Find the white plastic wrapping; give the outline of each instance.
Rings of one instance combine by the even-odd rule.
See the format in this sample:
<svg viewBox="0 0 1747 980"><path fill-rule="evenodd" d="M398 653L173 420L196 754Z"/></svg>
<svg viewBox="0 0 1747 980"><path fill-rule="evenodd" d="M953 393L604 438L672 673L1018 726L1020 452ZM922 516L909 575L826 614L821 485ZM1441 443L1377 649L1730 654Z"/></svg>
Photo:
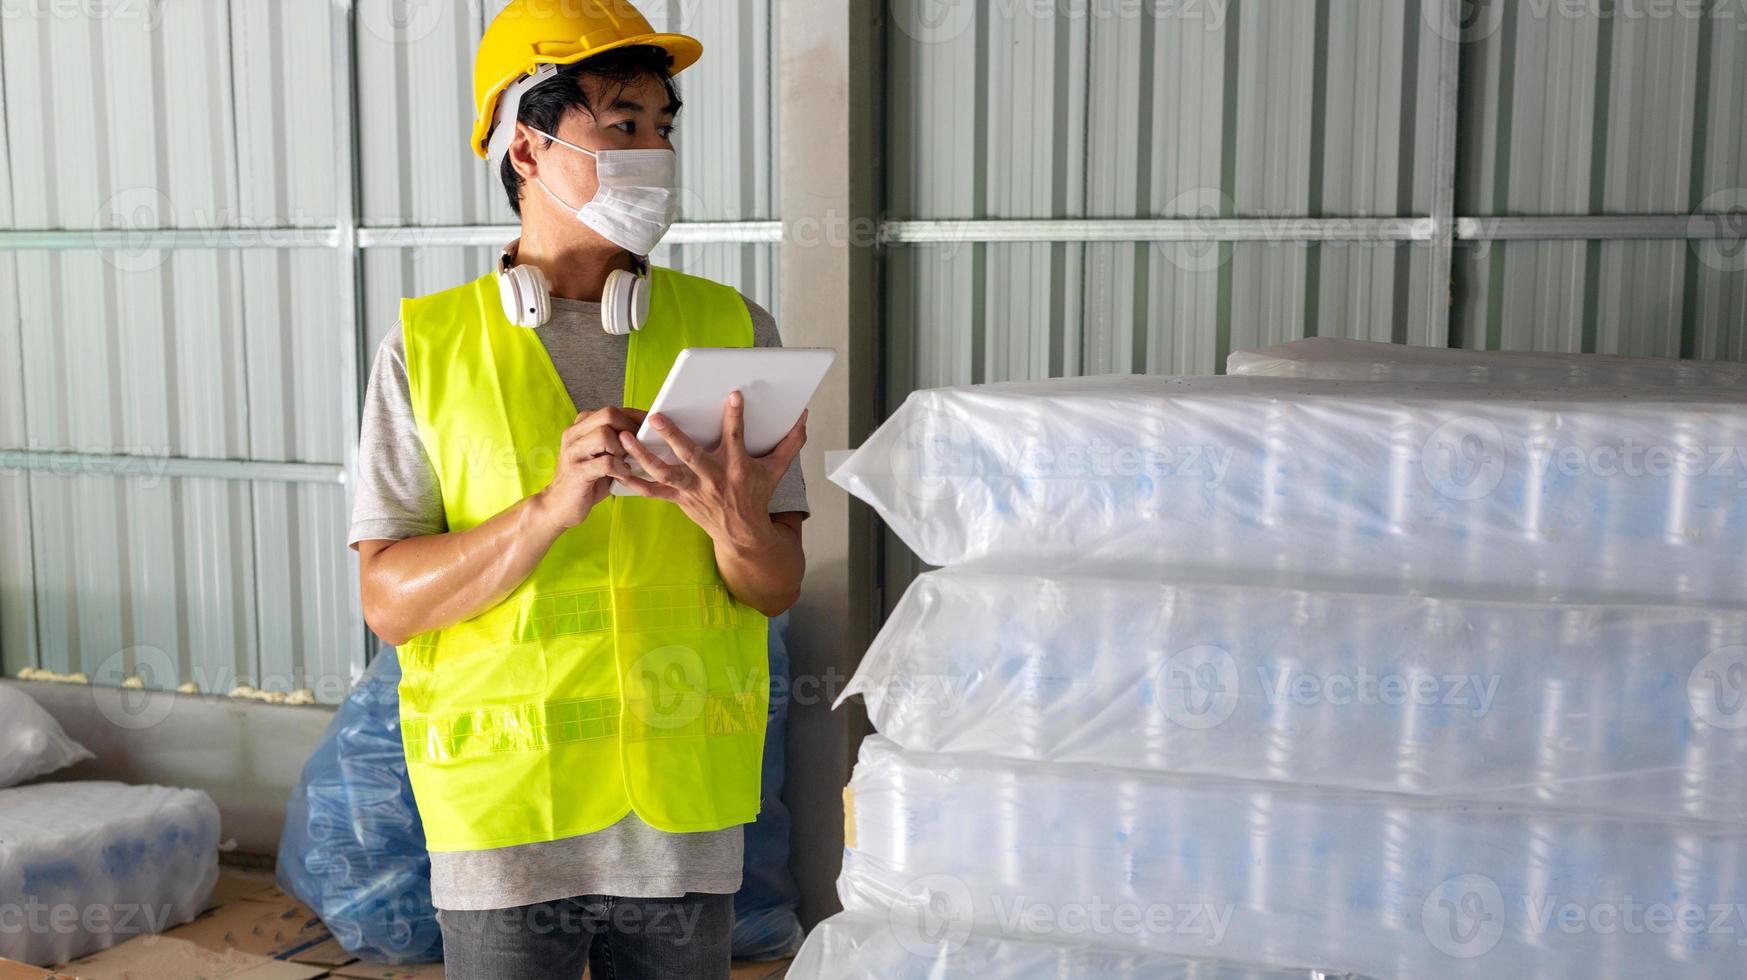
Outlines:
<svg viewBox="0 0 1747 980"><path fill-rule="evenodd" d="M1227 373L1232 375L1355 381L1460 382L1533 387L1598 385L1611 387L1718 386L1747 386L1747 364L1603 355L1457 350L1332 338L1313 338L1259 350L1234 352L1227 360Z"/></svg>
<svg viewBox="0 0 1747 980"><path fill-rule="evenodd" d="M928 936L958 927L1018 938L1405 978L1554 978L1735 977L1747 975L1747 832L1741 824L1611 818L1573 810L1540 809L1218 778L906 752L878 735L865 741L848 797L850 845L837 888L846 910L919 922Z"/></svg>
<svg viewBox="0 0 1747 980"><path fill-rule="evenodd" d="M785 976L790 980L1068 980L1345 980L1300 969L1277 969L1093 946L1027 941L972 933L961 924L946 924L944 929L898 914L841 913L818 924Z"/></svg>
<svg viewBox="0 0 1747 980"><path fill-rule="evenodd" d="M915 393L831 478L871 505L925 562L1061 570L1107 565L1205 571L1240 581L1317 581L1359 591L1485 594L1513 598L1742 604L1747 573L1747 392L1709 388L1653 389L1565 388L1552 395L1478 385L1395 384L1242 378L1106 377L940 389Z"/></svg>
<svg viewBox="0 0 1747 980"><path fill-rule="evenodd" d="M60 724L27 693L20 688L0 683L0 789L20 784L94 757L90 751L66 735Z"/></svg>
<svg viewBox="0 0 1747 980"><path fill-rule="evenodd" d="M42 966L57 965L141 935L155 934L193 919L204 907L217 880L220 819L215 803L203 792L154 786L131 786L110 782L41 783L0 790L0 957Z"/></svg>
<svg viewBox="0 0 1747 980"><path fill-rule="evenodd" d="M905 748L1307 783L1655 816L1747 821L1747 712L1733 678L1747 670L1747 611L1686 607L1564 606L1216 585L1141 579L1017 575L954 569L920 575L895 608L843 694L862 694L875 729Z"/></svg>

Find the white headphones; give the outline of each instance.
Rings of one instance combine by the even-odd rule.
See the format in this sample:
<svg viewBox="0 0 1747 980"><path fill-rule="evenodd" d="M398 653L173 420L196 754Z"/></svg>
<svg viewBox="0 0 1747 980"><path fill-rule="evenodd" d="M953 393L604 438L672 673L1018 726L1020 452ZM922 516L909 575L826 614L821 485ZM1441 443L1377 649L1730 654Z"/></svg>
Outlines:
<svg viewBox="0 0 1747 980"><path fill-rule="evenodd" d="M498 280L504 313L512 324L529 329L541 327L550 320L550 289L544 274L537 266L515 264L518 241L504 247L500 257ZM625 336L642 329L648 320L650 305L650 289L647 266L643 260L637 260L637 271L616 270L609 275L602 295L601 312L603 330L610 335Z"/></svg>

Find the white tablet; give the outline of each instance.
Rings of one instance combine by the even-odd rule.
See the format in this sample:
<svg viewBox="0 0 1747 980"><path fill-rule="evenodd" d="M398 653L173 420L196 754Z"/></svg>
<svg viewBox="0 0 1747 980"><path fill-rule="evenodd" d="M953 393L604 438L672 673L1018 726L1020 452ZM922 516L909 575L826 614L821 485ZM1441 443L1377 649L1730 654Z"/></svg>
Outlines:
<svg viewBox="0 0 1747 980"><path fill-rule="evenodd" d="M745 444L751 457L767 456L792 429L837 356L835 350L818 348L687 348L678 355L649 412L661 414L699 445L712 450L721 444L724 406L729 395L738 389L744 397ZM637 439L663 460L674 462L677 458L660 434L645 420ZM616 482L612 492L622 495L635 494Z"/></svg>

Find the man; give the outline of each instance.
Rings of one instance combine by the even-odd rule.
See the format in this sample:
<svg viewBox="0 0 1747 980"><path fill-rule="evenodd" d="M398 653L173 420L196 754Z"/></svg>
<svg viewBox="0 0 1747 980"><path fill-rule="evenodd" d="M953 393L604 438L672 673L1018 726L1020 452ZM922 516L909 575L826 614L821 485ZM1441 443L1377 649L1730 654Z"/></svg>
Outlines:
<svg viewBox="0 0 1747 980"><path fill-rule="evenodd" d="M689 346L778 345L772 317L730 288L647 265L646 258L674 218L672 129L681 104L671 77L702 56L695 39L655 32L624 0L513 0L488 28L477 53L475 151L489 160L521 218L521 237L479 281L403 304L401 327L382 342L368 388L351 543L360 551L364 614L381 639L401 649L403 742L432 858L433 887L450 978L577 978L588 963L597 978L728 977L733 894L741 884L741 826L756 816L768 683L765 621L796 601L804 568L800 529L808 506L795 458L805 440L804 419L768 457L747 457L738 395L724 405L724 445L707 451L665 427L681 462L667 465L634 438L677 352Z"/></svg>

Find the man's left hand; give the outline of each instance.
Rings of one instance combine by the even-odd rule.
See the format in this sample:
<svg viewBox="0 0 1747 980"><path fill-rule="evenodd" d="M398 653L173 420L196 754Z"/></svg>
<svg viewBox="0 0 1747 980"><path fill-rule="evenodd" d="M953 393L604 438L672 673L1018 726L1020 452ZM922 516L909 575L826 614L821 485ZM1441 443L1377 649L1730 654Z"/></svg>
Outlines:
<svg viewBox="0 0 1747 980"><path fill-rule="evenodd" d="M773 528L768 509L775 489L806 442L806 412L768 455L751 458L744 443L744 397L738 390L730 395L724 406L722 442L715 450L702 449L673 423L659 414L650 416L651 423L673 451L679 462L667 463L627 432L620 433L622 442L631 458L641 466L648 479L621 477L621 481L642 496L673 502L720 545L755 550L768 544Z"/></svg>

